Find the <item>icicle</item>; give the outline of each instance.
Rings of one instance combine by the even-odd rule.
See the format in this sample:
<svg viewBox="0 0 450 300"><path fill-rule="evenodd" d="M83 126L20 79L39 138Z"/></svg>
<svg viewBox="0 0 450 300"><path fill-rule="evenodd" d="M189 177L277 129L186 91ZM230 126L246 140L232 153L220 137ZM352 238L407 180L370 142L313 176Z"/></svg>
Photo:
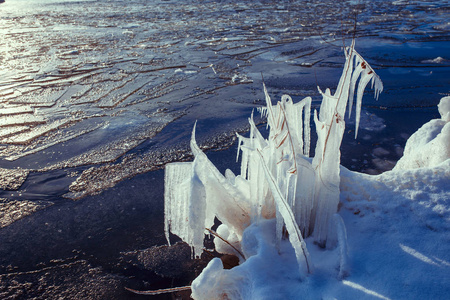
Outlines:
<svg viewBox="0 0 450 300"><path fill-rule="evenodd" d="M242 237L243 230L250 224L250 206L249 199L226 179L200 149L195 140L195 125L192 133L191 144L191 148L195 156L194 162L196 162L194 171L205 188L206 196L206 201L208 204L208 211L206 215L207 220L212 220L211 224L204 224L208 227L212 226L214 215L237 234Z"/></svg>
<svg viewBox="0 0 450 300"><path fill-rule="evenodd" d="M349 92L348 115L350 118L352 110L354 93L357 80L360 79L357 89L356 110L356 122L355 137L356 139L359 126L361 107L363 93L369 81L371 81L371 87L374 88L374 96L376 100L383 89L383 85L379 77L370 66L356 51L352 43L352 47L347 50L353 54L350 59L351 61L355 60L356 65L355 70L350 70L348 71L353 72L351 76L351 81L349 85L348 84ZM340 112L341 115L344 115L343 112Z"/></svg>
<svg viewBox="0 0 450 300"><path fill-rule="evenodd" d="M372 88L374 88L375 92L374 96L377 101L379 96L379 95L383 90L383 85L381 80L378 75L374 74L374 77L372 79Z"/></svg>
<svg viewBox="0 0 450 300"><path fill-rule="evenodd" d="M303 104L304 118L304 149L303 147L304 152L303 152L306 157L309 157L310 151L310 139L311 141L310 133L311 129L310 125L311 107L312 97L308 97L303 99L300 103L305 103Z"/></svg>
<svg viewBox="0 0 450 300"><path fill-rule="evenodd" d="M239 160L239 155L241 151L241 146L243 142L243 137L237 133L236 134L236 135L238 139L238 148L236 158L236 162L240 161Z"/></svg>
<svg viewBox="0 0 450 300"><path fill-rule="evenodd" d="M346 87L346 83L349 78L350 73L351 71L351 67L349 64L353 63L352 62L350 51L347 47L344 51L346 58L345 65L344 63L343 73L340 78L338 85L336 89L335 95L340 95ZM327 89L328 91L328 95L332 95L329 93L329 89Z"/></svg>
<svg viewBox="0 0 450 300"><path fill-rule="evenodd" d="M298 178L297 174L295 174L288 172L286 176L285 175L286 185L286 200L291 209L293 209L295 204L296 191L297 185L297 178Z"/></svg>
<svg viewBox="0 0 450 300"><path fill-rule="evenodd" d="M346 61L343 73L339 82L339 84L335 94L334 95L337 101L335 105L334 112L339 114L343 116L345 115L345 110L347 106L347 103L349 99L349 87L351 82L353 69L353 47L347 50L349 52L346 56Z"/></svg>
<svg viewBox="0 0 450 300"><path fill-rule="evenodd" d="M311 163L303 158L299 157L297 161L298 163L298 171L297 184L294 208L294 213L296 217L297 224L299 225L300 229L305 237L310 235L311 231L310 227L311 225L311 218L313 211L314 198L315 176L315 172L311 165Z"/></svg>
<svg viewBox="0 0 450 300"><path fill-rule="evenodd" d="M207 201L207 195L206 188L197 174L198 168L202 168L201 163L195 158L192 167L192 173L190 183L190 194L189 205L187 210L189 214L189 226L192 233L190 236L190 240L186 240L193 248L196 257L200 257L202 252L203 252L204 230L214 224L214 215L209 210L209 204Z"/></svg>
<svg viewBox="0 0 450 300"><path fill-rule="evenodd" d="M363 70L361 66L361 62L358 61L358 64L352 76L350 87L349 97L348 104L348 113L349 119L351 116L352 108L353 104L354 94L356 83L362 70ZM356 57L357 59L359 58L357 57Z"/></svg>
<svg viewBox="0 0 450 300"><path fill-rule="evenodd" d="M194 124L193 130L192 130L190 143L191 151L193 152L194 156L196 156L201 153L202 153L201 149L198 146L196 142L195 136L196 132L196 128L197 120Z"/></svg>
<svg viewBox="0 0 450 300"><path fill-rule="evenodd" d="M373 73L369 74L369 72L365 71L363 71L361 77L358 87L357 94L356 112L355 139L356 139L359 127L361 109L363 93L366 86L373 76Z"/></svg>
<svg viewBox="0 0 450 300"><path fill-rule="evenodd" d="M241 170L241 175L242 175L244 179L248 179L248 174L247 169L248 171L248 165L249 153L248 149L244 148L241 148L242 153Z"/></svg>
<svg viewBox="0 0 450 300"><path fill-rule="evenodd" d="M192 246L194 246L194 235L196 234L195 229L192 229L190 225L191 185L192 167L193 163L172 163L166 165L165 176L165 190L164 194L165 200L165 236L170 246L169 231L178 236Z"/></svg>
<svg viewBox="0 0 450 300"><path fill-rule="evenodd" d="M276 233L276 243L278 250L281 242L283 238L283 229L285 225L283 217L281 213L280 214L279 206L277 205L275 206L276 212L276 229L275 227Z"/></svg>
<svg viewBox="0 0 450 300"><path fill-rule="evenodd" d="M253 134L254 134L253 138L255 139L256 144L255 148L262 149L266 147L267 147L267 142L261 134L257 128L255 122L254 124L253 115L252 118L248 120L250 125L253 129Z"/></svg>

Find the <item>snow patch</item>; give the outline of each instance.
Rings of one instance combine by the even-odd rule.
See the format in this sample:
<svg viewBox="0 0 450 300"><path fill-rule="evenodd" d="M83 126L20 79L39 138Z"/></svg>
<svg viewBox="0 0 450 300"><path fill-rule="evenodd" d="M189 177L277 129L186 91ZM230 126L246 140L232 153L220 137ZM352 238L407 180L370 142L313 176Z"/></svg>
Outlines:
<svg viewBox="0 0 450 300"><path fill-rule="evenodd" d="M434 119L425 124L407 140L404 151L403 157L399 160L393 170L418 168L423 167L431 167L439 164L450 158L450 97L447 96L441 99L438 108L441 115L441 119Z"/></svg>
<svg viewBox="0 0 450 300"><path fill-rule="evenodd" d="M449 61L441 57L438 57L436 58L422 61L422 63L426 63L439 64Z"/></svg>
<svg viewBox="0 0 450 300"><path fill-rule="evenodd" d="M438 110L441 116L441 119L446 122L450 122L450 96L448 96L441 99L439 104L438 105Z"/></svg>

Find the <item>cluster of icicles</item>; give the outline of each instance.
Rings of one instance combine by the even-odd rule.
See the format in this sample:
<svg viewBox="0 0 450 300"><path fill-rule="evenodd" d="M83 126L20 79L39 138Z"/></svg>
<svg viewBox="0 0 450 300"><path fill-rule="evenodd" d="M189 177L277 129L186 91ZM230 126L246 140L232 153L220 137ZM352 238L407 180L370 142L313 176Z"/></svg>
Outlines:
<svg viewBox="0 0 450 300"><path fill-rule="evenodd" d="M252 223L262 219L276 219L278 240L288 237L294 249L301 273L311 273L312 268L307 248L303 238L311 235L319 245L332 247L346 236L342 220L336 212L339 200L339 182L340 146L345 128L344 115L347 107L351 113L354 95L356 91L356 134L358 129L362 98L365 87L371 81L377 98L383 87L381 81L370 66L354 49L353 45L345 49L346 61L336 92L332 96L328 88L324 93L319 89L323 98L319 114L314 110L314 121L318 137L314 159L309 159L310 145L310 120L311 98L308 97L294 104L290 96L284 95L277 104L273 105L264 85L266 107L259 110L267 119L267 124L270 130L268 139L264 138L256 127L252 116L249 120L251 128L249 138L239 136L238 158L241 151L241 174L236 176L232 171L226 170L225 175L221 174L198 146L195 140L195 126L192 134L191 147L195 158L193 162L170 163L166 166L165 181L165 231L168 243L170 231L192 246L195 255L199 257L203 250L205 229L213 226L215 217L222 223L216 232L223 239L215 238L216 251L223 253L232 253L240 257L241 262L246 259L239 250L244 230Z"/></svg>

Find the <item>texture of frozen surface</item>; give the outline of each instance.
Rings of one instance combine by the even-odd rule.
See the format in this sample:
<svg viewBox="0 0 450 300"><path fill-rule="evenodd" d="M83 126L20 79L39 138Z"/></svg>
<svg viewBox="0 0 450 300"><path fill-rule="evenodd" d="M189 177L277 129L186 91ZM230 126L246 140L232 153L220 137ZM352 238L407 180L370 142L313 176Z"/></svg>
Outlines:
<svg viewBox="0 0 450 300"><path fill-rule="evenodd" d="M315 95L315 72L320 85L334 86L328 75L340 61L340 51L324 44L320 37L327 37L327 42L341 43L342 27L352 28L353 11L358 11L358 38L362 41L367 33L378 34L381 44L404 45L409 49L417 46L403 40L440 42L448 32L444 4L422 1L416 3L381 1L336 4L332 1L292 1L279 3L267 1L185 1L178 3L171 1L69 1L48 0L42 1L17 0L3 3L1 7L0 31L3 37L0 52L0 158L9 161L8 165L37 170L45 170L77 165L93 165L120 162L143 143L141 133L156 123L160 129L183 118L170 133L187 137L195 119L222 119L226 127L212 126L210 132L201 131L204 137L200 144L221 134L245 129L246 117L261 97L259 93L262 73L268 86L275 94L288 93L305 97ZM429 72L422 85L436 89L449 63L445 55L433 49L429 54L404 58L403 47L395 56L370 53L371 42L365 50L378 65L396 66L408 63L427 65L425 61L443 57L438 69L435 62L429 65L434 69L419 68L420 74ZM368 118L364 111L360 128L366 130L383 129L382 119ZM181 145L169 139L155 139L159 131L145 138L150 144L162 143L170 149ZM126 132L130 147L117 147L125 138L117 132ZM414 106L419 100L408 99L400 105ZM85 182L97 186L94 190L104 189L109 185ZM318 98L313 98L311 107L316 108ZM102 152L104 148L116 150ZM147 151L138 150L145 155Z"/></svg>
<svg viewBox="0 0 450 300"><path fill-rule="evenodd" d="M15 190L19 189L22 184L26 179L29 173L29 170L23 169L8 169L0 168L0 188L6 190Z"/></svg>
<svg viewBox="0 0 450 300"><path fill-rule="evenodd" d="M43 202L23 201L9 201L6 199L0 198L0 229L9 225L16 221L21 219L41 209L43 209L53 204L54 203L48 202Z"/></svg>

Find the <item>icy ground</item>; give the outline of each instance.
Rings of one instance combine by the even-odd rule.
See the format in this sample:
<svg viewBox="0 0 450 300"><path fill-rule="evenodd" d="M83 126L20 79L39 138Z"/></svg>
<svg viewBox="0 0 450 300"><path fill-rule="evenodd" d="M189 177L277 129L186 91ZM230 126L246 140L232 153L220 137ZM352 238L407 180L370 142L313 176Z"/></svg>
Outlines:
<svg viewBox="0 0 450 300"><path fill-rule="evenodd" d="M334 86L342 68L342 34L352 38L353 10L358 10L357 49L374 67L385 83L384 95L377 103L365 96L358 141L353 139L354 132L345 133L342 164L349 169L375 174L391 169L402 155L406 141L421 125L439 116L435 106L441 97L448 92L450 67L448 1L335 1L323 0L301 1L216 1L102 0L98 1L8 0L0 5L0 286L3 298L63 297L77 299L91 295L120 299L129 296L122 288L151 289L189 283L190 277L183 270L169 279L161 280L160 274L170 276L159 269L155 272L138 259L138 250L164 244L163 223L163 172L148 172L163 168L166 162L191 159L188 141L194 121L198 120L198 141L202 149L225 149L233 143L235 132L247 131L247 118L253 109L259 107L264 96L261 89L262 77L275 99L286 93L296 99L317 94L316 86ZM236 149L207 154L225 170L233 164ZM162 264L173 260L158 255L157 261ZM313 110L318 104L318 98L313 98ZM85 287L74 292L74 285Z"/></svg>

